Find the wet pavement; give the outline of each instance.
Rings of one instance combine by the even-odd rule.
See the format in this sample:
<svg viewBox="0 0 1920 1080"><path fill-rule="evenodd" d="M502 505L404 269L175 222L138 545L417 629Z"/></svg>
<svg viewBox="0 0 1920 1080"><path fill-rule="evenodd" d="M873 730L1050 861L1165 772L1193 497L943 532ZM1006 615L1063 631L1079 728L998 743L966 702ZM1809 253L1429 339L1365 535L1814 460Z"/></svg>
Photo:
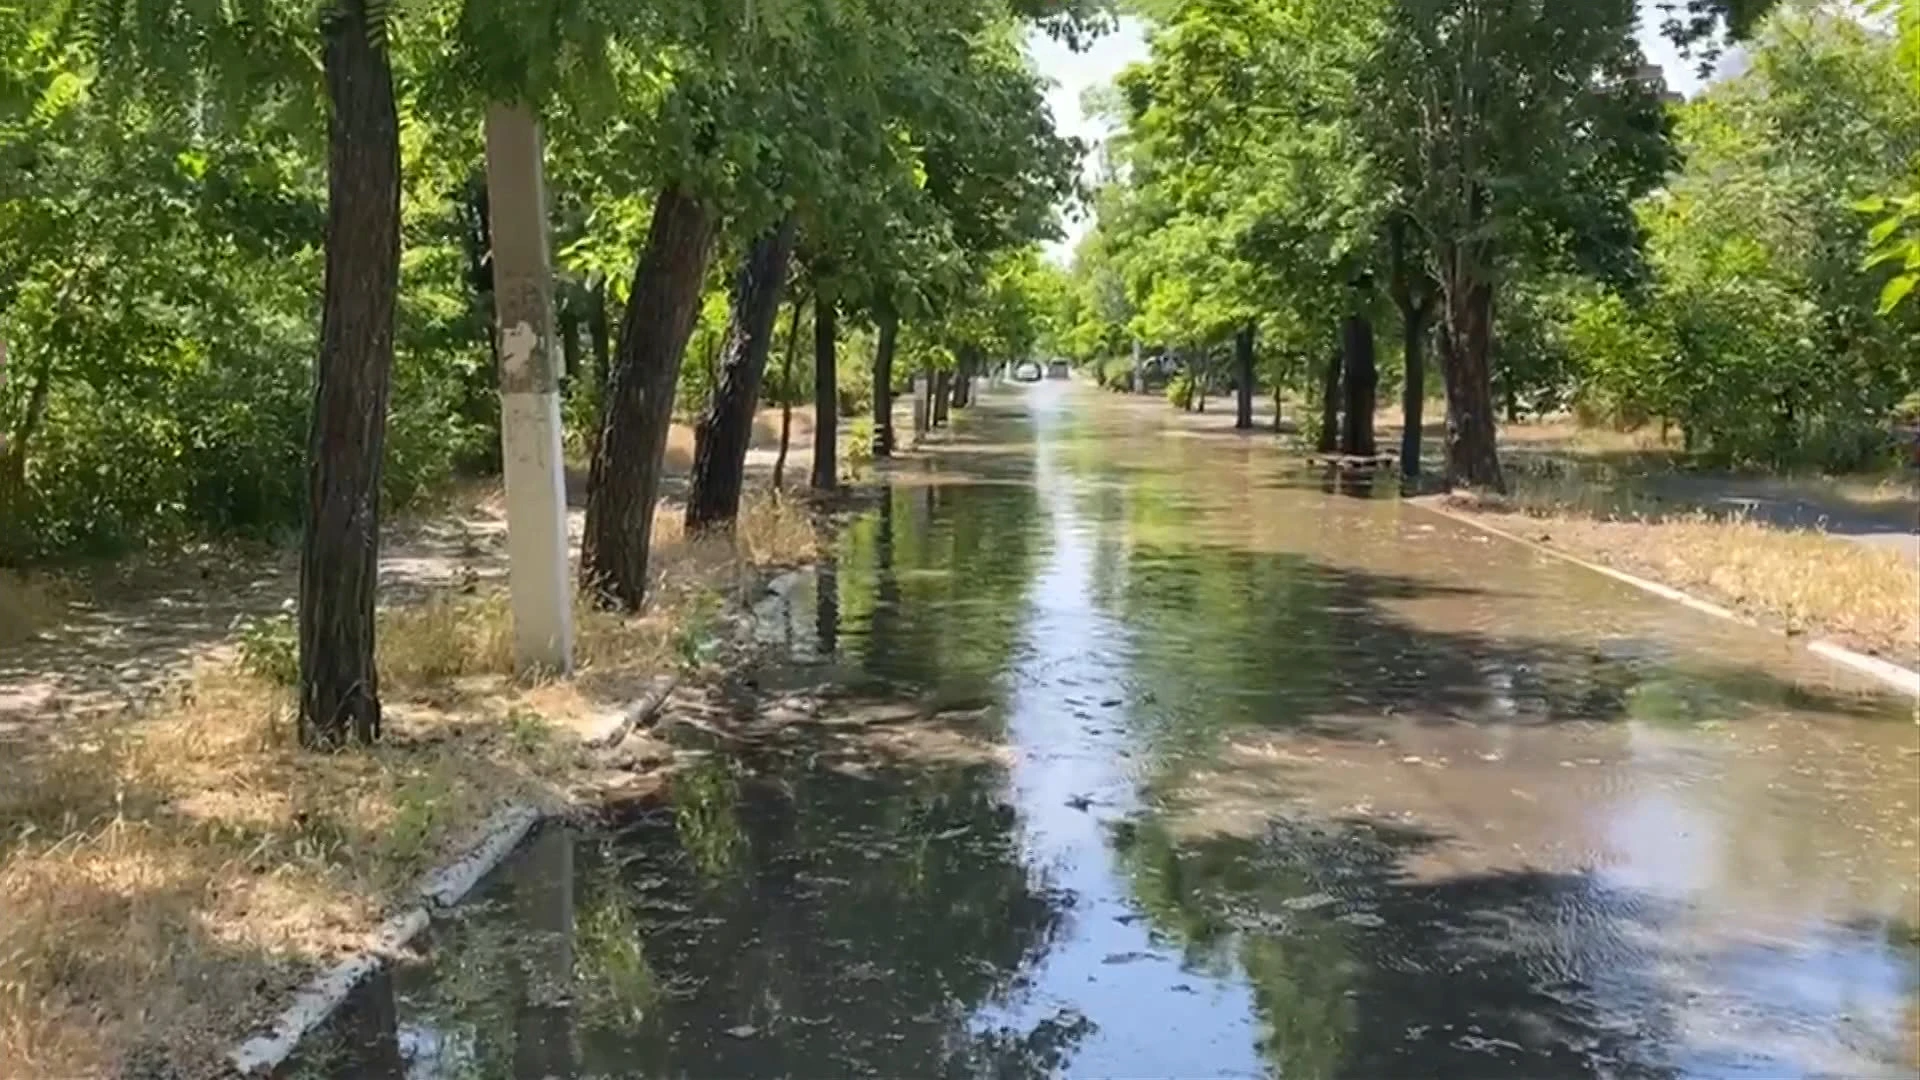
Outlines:
<svg viewBox="0 0 1920 1080"><path fill-rule="evenodd" d="M1920 1060L1920 740L1911 701L1889 697L1778 637L1696 614L1541 554L1505 545L1362 485L1302 470L1264 438L1196 427L1154 405L1045 382L985 396L942 451L900 469L878 508L850 523L828 565L767 605L768 663L719 695L737 725L664 724L687 761L663 797L617 810L602 828L546 828L460 914L435 928L427 958L381 977L291 1075L767 1077L1912 1077Z"/></svg>

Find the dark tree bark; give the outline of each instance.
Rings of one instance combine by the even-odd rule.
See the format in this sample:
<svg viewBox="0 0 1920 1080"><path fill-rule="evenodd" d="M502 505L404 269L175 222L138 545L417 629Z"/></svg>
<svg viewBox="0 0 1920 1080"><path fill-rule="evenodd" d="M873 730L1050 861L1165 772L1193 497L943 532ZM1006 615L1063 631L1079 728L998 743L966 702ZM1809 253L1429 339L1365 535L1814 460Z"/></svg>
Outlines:
<svg viewBox="0 0 1920 1080"><path fill-rule="evenodd" d="M602 606L638 611L644 601L652 525L677 380L697 311L716 230L716 218L707 206L679 187L671 185L660 192L654 210L646 249L638 261L607 388L602 434L591 464L581 567L583 588Z"/></svg>
<svg viewBox="0 0 1920 1080"><path fill-rule="evenodd" d="M936 428L947 425L949 417L949 411L952 375L949 369L940 369L934 373L932 392L932 412L931 425Z"/></svg>
<svg viewBox="0 0 1920 1080"><path fill-rule="evenodd" d="M893 362L897 347L899 323L897 314L890 302L882 301L877 314L878 337L873 370L873 394L874 426L872 453L875 458L890 457L895 446L893 423L893 396L892 392Z"/></svg>
<svg viewBox="0 0 1920 1080"><path fill-rule="evenodd" d="M1253 428L1255 349L1255 326L1250 323L1241 328L1235 335L1235 370L1237 398L1236 429L1245 431Z"/></svg>
<svg viewBox="0 0 1920 1080"><path fill-rule="evenodd" d="M559 375L559 383L564 394L580 373L582 317L578 306L568 289L569 296L557 305L557 317L562 365Z"/></svg>
<svg viewBox="0 0 1920 1080"><path fill-rule="evenodd" d="M1316 446L1317 452L1332 453L1338 448L1340 429L1341 379L1343 364L1343 351L1337 347L1330 351L1325 369L1322 387L1322 409L1321 424Z"/></svg>
<svg viewBox="0 0 1920 1080"><path fill-rule="evenodd" d="M977 351L973 346L961 348L958 355L955 370L952 375L950 389L951 408L957 409L968 407L971 400L970 396L972 373L977 363Z"/></svg>
<svg viewBox="0 0 1920 1080"><path fill-rule="evenodd" d="M495 292L492 255L490 198L484 169L476 169L469 177L463 202L463 245L467 260L467 278L481 322L485 329L492 367L484 384L489 399L498 383L500 358L498 337L496 333Z"/></svg>
<svg viewBox="0 0 1920 1080"><path fill-rule="evenodd" d="M611 369L611 341L605 279L597 277L589 294L587 321L593 356L593 385L597 393L603 394L609 382Z"/></svg>
<svg viewBox="0 0 1920 1080"><path fill-rule="evenodd" d="M744 469L774 328L797 232L795 220L790 216L776 228L753 241L735 281L723 359L710 401L696 427L696 444L686 516L688 532L730 526L737 517L744 478Z"/></svg>
<svg viewBox="0 0 1920 1080"><path fill-rule="evenodd" d="M804 299L796 298L791 305L791 316L782 373L781 427L779 445L772 476L773 487L777 490L783 489L785 465L789 454L792 421L793 374L794 362L798 347L800 323L805 303Z"/></svg>
<svg viewBox="0 0 1920 1080"><path fill-rule="evenodd" d="M815 404L814 457L810 483L815 491L831 491L837 489L837 424L838 402L837 373L837 304L831 295L821 295L816 299L815 318Z"/></svg>
<svg viewBox="0 0 1920 1080"><path fill-rule="evenodd" d="M1417 479L1420 474L1425 386L1424 342L1429 314L1429 304L1422 302L1402 310L1403 324L1403 356L1405 376L1402 399L1403 425L1401 444L1401 474L1408 479Z"/></svg>
<svg viewBox="0 0 1920 1080"><path fill-rule="evenodd" d="M587 295L585 321L592 354L592 366L586 385L590 386L596 411L594 420L587 434L587 447L589 460L596 456L605 414L605 405L611 366L611 340L604 278L597 277Z"/></svg>
<svg viewBox="0 0 1920 1080"><path fill-rule="evenodd" d="M308 748L335 749L351 741L371 744L381 733L381 713L374 653L381 480L394 345L394 320L400 263L400 168L399 129L388 55L373 45L364 0L345 0L326 23L323 62L329 97L329 203L321 336L308 445L308 507L299 583L300 743Z"/></svg>
<svg viewBox="0 0 1920 1080"><path fill-rule="evenodd" d="M1341 437L1341 450L1344 454L1371 458L1375 453L1374 417L1377 401L1378 372L1372 320L1364 314L1353 314L1347 319L1343 329L1343 347L1344 363L1342 377L1345 416Z"/></svg>
<svg viewBox="0 0 1920 1080"><path fill-rule="evenodd" d="M1404 479L1415 480L1420 476L1425 394L1425 341L1433 309L1437 288L1428 275L1414 264L1408 241L1409 221L1404 215L1395 215L1389 223L1390 291L1402 319L1403 369L1401 468Z"/></svg>
<svg viewBox="0 0 1920 1080"><path fill-rule="evenodd" d="M1440 334L1448 408L1446 443L1446 478L1449 485L1479 487L1501 492L1507 490L1497 454L1494 402L1489 367L1491 340L1492 286L1457 269L1443 285L1444 299Z"/></svg>

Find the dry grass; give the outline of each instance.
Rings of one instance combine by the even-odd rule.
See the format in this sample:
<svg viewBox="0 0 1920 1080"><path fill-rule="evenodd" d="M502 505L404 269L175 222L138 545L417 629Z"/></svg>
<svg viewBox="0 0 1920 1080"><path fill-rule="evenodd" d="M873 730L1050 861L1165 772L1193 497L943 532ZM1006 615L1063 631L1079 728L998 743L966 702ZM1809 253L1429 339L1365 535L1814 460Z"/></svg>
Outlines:
<svg viewBox="0 0 1920 1080"><path fill-rule="evenodd" d="M803 505L763 495L750 498L735 537L692 540L678 536L679 513L661 509L655 602L642 618L581 610L579 678L529 686L512 679L508 607L501 595L443 596L383 613L379 651L387 738L375 749L328 756L308 754L291 745L291 694L277 678L275 628L257 629L248 643L215 649L153 706L89 722L45 726L45 736L0 776L0 1076L75 1076L137 1071L205 1075L246 1027L278 1009L301 978L355 946L402 890L467 839L487 813L511 799L559 807L592 763L567 732L567 720L614 704L649 677L696 655L688 643L767 566L811 559L818 535Z"/></svg>
<svg viewBox="0 0 1920 1080"><path fill-rule="evenodd" d="M19 643L35 635L41 628L57 622L66 606L66 591L58 582L9 571L0 571L0 646Z"/></svg>
<svg viewBox="0 0 1920 1080"><path fill-rule="evenodd" d="M1463 495L1449 498L1450 507L1483 516L1525 536L1584 558L1671 585L1795 632L1810 632L1836 639L1857 649L1913 665L1920 651L1920 568L1896 551L1865 546L1816 531L1777 528L1743 518L1712 515L1657 502L1630 489L1607 488L1572 477L1514 473L1512 496Z"/></svg>

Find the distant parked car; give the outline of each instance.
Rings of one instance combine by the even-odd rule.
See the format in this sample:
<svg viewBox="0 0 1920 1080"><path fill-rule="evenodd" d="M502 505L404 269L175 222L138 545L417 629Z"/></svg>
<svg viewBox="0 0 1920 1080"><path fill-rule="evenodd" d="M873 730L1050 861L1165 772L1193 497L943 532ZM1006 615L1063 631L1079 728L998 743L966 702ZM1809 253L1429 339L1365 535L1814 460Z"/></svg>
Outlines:
<svg viewBox="0 0 1920 1080"><path fill-rule="evenodd" d="M1047 378L1052 379L1067 379L1071 377L1071 367L1067 361L1057 359L1050 362L1047 369Z"/></svg>

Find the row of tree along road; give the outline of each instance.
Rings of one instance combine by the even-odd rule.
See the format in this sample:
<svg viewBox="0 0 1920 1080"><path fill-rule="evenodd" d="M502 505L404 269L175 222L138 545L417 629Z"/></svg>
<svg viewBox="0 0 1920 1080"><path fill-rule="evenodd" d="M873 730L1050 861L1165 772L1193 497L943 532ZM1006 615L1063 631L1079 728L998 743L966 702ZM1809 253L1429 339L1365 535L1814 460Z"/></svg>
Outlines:
<svg viewBox="0 0 1920 1080"><path fill-rule="evenodd" d="M1117 382L1140 361L1134 343L1177 358L1176 400L1223 381L1243 388L1241 424L1252 424L1247 395L1256 381L1319 402L1319 447L1373 455L1375 398L1386 377L1399 380L1406 422L1401 465L1417 477L1431 343L1445 400L1445 479L1458 485L1505 487L1495 430L1500 417L1573 408L1594 423L1675 429L1689 452L1725 463L1859 468L1887 461L1902 418L1920 406L1920 315L1911 299L1920 257L1920 4L1905 0L1827 6L1794 0L1637 4L1632 0L1191 0L1146 4L1150 57L1124 72L1104 106L1117 125L1091 231L1057 302L1058 347ZM1644 30L1662 31L1702 64L1736 44L1743 62L1683 104L1641 52Z"/></svg>
<svg viewBox="0 0 1920 1080"><path fill-rule="evenodd" d="M1092 0L964 0L927 7L872 0L253 0L223 4L58 0L0 7L0 327L14 344L14 376L0 393L0 558L20 561L207 534L301 529L299 737L317 749L377 739L381 728L374 626L381 512L468 466L500 466L506 480L516 652L523 669L568 670L575 586L606 607L637 611L646 599L649 547L675 405L698 419L688 526L724 530L739 511L745 457L784 303L794 309L777 396L791 404L803 307L810 311L815 412L814 487L835 486L839 406L850 396L875 406L874 452L889 453L895 372L934 370L959 404L988 356L1020 352L1034 331L1019 289L1076 178L1080 147L1056 134L1022 44L1036 27L1077 47L1107 20ZM577 584L568 577L564 466L570 452L588 460L586 528ZM849 332L872 341L874 369L843 378L836 357Z"/></svg>
<svg viewBox="0 0 1920 1080"><path fill-rule="evenodd" d="M814 402L813 485L834 486L843 412L872 409L872 452L892 451L891 396L910 373L932 372L938 404L963 403L985 365L1032 354L1131 364L1136 341L1177 353L1198 379L1231 366L1246 425L1256 382L1322 398L1322 444L1370 455L1377 388L1398 375L1408 419L1403 466L1416 474L1429 341L1446 391L1448 481L1499 488L1498 414L1572 405L1614 422L1677 424L1692 447L1738 460L1857 462L1878 452L1891 415L1917 385L1920 119L1916 0L1875 0L1845 12L1791 0L1677 0L1665 32L1703 56L1730 37L1747 41L1748 71L1675 108L1640 55L1634 0L1139 0L1153 46L1104 103L1120 124L1072 271L1048 266L1037 248L1078 183L1082 147L1056 133L1022 42L1036 27L1078 48L1112 21L1104 0L958 0L929 7L878 0L154 0L51 0L0 6L0 332L12 354L0 397L0 559L15 563L207 536L300 532L301 740L318 748L377 738L381 717L373 647L380 517L462 469L499 469L506 479L517 652L523 668L568 669L572 596L640 609L673 418L695 421L689 527L725 530L737 513L754 417L762 403ZM566 559L564 468L587 463L586 529L576 580ZM851 341L872 367L838 362Z"/></svg>

